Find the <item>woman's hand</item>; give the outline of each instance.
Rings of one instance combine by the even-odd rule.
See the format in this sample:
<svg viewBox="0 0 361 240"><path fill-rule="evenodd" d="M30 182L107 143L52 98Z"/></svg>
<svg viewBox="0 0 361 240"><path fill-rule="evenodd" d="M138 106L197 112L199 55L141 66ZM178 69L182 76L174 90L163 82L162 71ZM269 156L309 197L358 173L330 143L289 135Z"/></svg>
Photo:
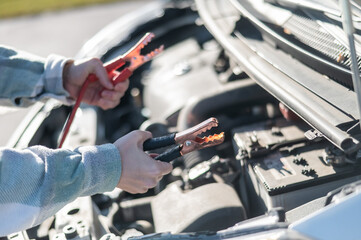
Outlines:
<svg viewBox="0 0 361 240"><path fill-rule="evenodd" d="M85 103L101 107L103 109L108 109L113 108L120 103L120 98L124 95L126 91L129 86L129 80L124 81L119 83L114 86L112 82L113 75L109 76L104 67L102 62L96 58L89 59L85 59L73 61L69 61L65 66L63 72L63 85L65 89L69 92L71 98L76 100L82 86L85 81L90 74L94 74L99 80L89 84L82 99Z"/></svg>
<svg viewBox="0 0 361 240"><path fill-rule="evenodd" d="M148 189L155 187L161 178L165 175L171 172L173 168L172 164L155 160L143 151L143 145L144 141L152 137L152 133L138 130L132 132L117 140L114 144L120 152L122 164L122 172L117 187L122 189L130 193L144 193L148 191Z"/></svg>

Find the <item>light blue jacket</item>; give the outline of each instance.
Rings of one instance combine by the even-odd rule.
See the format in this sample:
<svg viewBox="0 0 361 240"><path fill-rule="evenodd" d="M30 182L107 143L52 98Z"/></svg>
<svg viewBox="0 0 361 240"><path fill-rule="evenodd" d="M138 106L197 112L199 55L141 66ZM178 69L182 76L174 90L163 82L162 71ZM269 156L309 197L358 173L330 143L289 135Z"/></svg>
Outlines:
<svg viewBox="0 0 361 240"><path fill-rule="evenodd" d="M26 229L39 224L47 218L53 215L65 205L80 196L85 196L113 190L116 186L119 180L121 172L121 162L119 152L113 144L104 144L106 145L81 147L74 150L60 149L51 149L41 146L35 146L20 150L8 148L0 148L0 236L4 236L14 232ZM37 101L45 101L50 98L55 98L67 105L72 103L63 87L62 78L63 67L67 59L53 54L46 59L41 58L0 45L0 104L8 106L28 106Z"/></svg>

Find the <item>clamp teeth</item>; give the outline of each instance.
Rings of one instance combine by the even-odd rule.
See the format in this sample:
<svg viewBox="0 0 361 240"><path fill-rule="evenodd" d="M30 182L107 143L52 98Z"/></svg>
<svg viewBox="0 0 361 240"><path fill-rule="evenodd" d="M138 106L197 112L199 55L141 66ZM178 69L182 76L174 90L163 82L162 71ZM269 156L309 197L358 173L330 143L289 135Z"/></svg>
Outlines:
<svg viewBox="0 0 361 240"><path fill-rule="evenodd" d="M207 136L200 138L202 137L196 137L195 140L197 142L200 144L215 144L215 145L220 143L224 141L224 132L219 133L221 134L216 134Z"/></svg>
<svg viewBox="0 0 361 240"><path fill-rule="evenodd" d="M148 61L163 51L164 47L164 45L161 45L160 47L152 51L144 56L144 60L145 62Z"/></svg>
<svg viewBox="0 0 361 240"><path fill-rule="evenodd" d="M155 36L154 33L148 33L144 38L143 42L142 40L141 48L144 48L150 41L151 43L152 38Z"/></svg>
<svg viewBox="0 0 361 240"><path fill-rule="evenodd" d="M202 139L204 144L205 143L212 143L212 142L216 143L216 142L218 143L219 141L223 142L224 138L224 132L219 133L221 134L208 135L210 136L204 137Z"/></svg>

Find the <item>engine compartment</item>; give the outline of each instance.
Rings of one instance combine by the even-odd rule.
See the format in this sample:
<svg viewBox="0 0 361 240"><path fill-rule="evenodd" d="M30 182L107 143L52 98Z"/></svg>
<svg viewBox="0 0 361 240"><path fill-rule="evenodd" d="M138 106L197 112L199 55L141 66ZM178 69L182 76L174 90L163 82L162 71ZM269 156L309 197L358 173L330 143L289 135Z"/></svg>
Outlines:
<svg viewBox="0 0 361 240"><path fill-rule="evenodd" d="M287 228L293 222L318 209L306 210L301 207L318 200L317 207L323 206L327 194L331 191L360 179L360 167L357 163L358 157L351 157L337 147L306 121L307 117L295 114L255 80L215 38L206 28L192 1L174 1L173 5L164 5L163 14L136 28L125 40L110 48L101 57L104 62L122 53L145 32L152 31L157 36L153 45L165 44L165 50L160 56L133 74L129 90L118 107L106 111L82 105L82 111L69 137L68 148L86 144L99 144L113 141L133 130L140 129L152 132L153 136L161 136L168 133L184 130L210 117L216 117L220 123L217 131L225 132L226 140L219 146L190 153L173 161L174 170L160 181L157 187L146 193L133 195L117 189L112 192L77 199L42 224L25 232L12 235L8 239L163 239L223 239L254 234L264 237L310 239ZM65 107L54 107L54 103L46 103L40 112L44 112L41 125L36 127L27 126L33 132L31 140L18 146L40 144L54 148L62 124L70 110ZM229 18L240 18L231 11ZM57 119L56 128L52 119ZM84 121L88 123L87 127L83 126ZM96 129L90 133L87 129ZM300 209L298 214L293 211Z"/></svg>

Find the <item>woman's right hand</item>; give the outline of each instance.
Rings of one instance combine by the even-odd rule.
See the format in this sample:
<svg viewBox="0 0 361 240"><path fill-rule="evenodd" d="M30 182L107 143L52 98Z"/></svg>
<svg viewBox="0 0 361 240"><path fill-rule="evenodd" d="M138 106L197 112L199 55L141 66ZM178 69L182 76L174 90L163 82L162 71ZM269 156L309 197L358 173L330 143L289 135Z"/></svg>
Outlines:
<svg viewBox="0 0 361 240"><path fill-rule="evenodd" d="M114 144L118 149L121 157L122 165L122 172L117 187L125 191L133 194L138 193L144 193L148 191L148 189L155 187L161 178L165 175L171 172L173 168L172 164L155 160L143 151L143 145L144 141L152 137L152 133L143 131L136 130L117 140Z"/></svg>

